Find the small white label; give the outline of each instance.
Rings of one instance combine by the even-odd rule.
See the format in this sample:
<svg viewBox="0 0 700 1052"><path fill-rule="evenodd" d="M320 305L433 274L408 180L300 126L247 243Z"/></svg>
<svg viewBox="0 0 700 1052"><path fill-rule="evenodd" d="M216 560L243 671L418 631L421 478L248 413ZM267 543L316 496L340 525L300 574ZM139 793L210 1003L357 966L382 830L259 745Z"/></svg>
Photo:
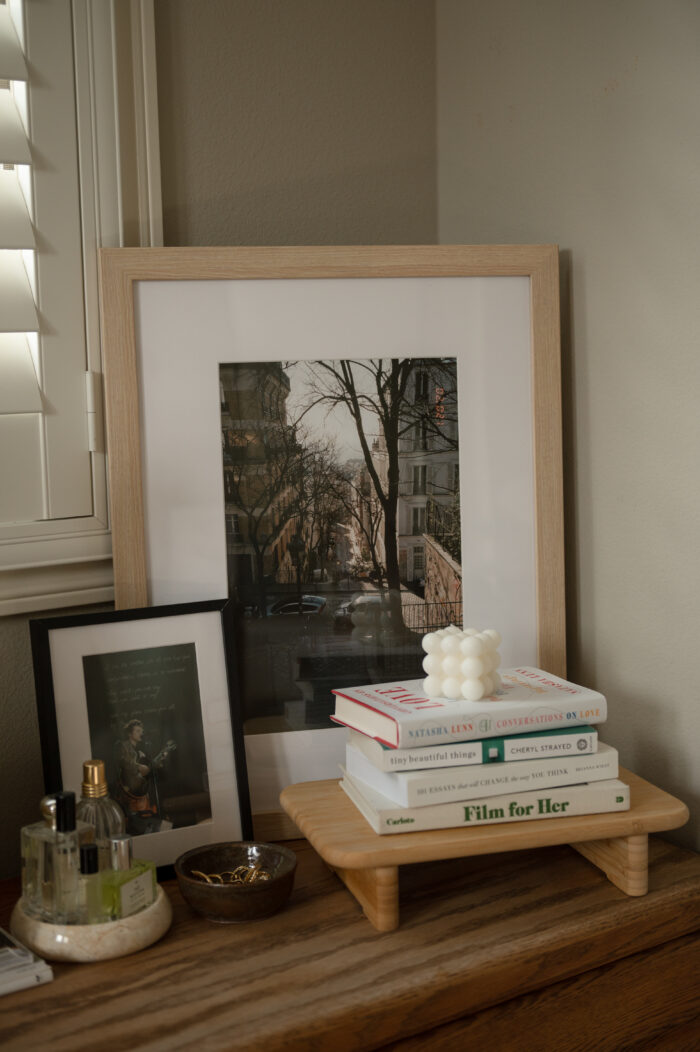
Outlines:
<svg viewBox="0 0 700 1052"><path fill-rule="evenodd" d="M153 900L153 876L151 871L149 870L121 886L120 890L121 908L121 916L126 917L135 913L145 906L149 905Z"/></svg>

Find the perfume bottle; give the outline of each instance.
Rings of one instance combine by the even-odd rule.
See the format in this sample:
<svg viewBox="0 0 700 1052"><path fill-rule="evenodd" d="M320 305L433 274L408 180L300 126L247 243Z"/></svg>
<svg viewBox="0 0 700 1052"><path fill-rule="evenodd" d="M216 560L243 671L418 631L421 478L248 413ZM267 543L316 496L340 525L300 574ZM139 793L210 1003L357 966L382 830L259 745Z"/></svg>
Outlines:
<svg viewBox="0 0 700 1052"><path fill-rule="evenodd" d="M51 795L43 798L40 803L42 820L23 827L20 834L21 848L21 882L22 892L21 897L22 907L26 913L36 917L41 917L43 910L43 887L49 866L48 859L53 832L55 828L55 798Z"/></svg>
<svg viewBox="0 0 700 1052"><path fill-rule="evenodd" d="M71 792L58 792L42 800L43 821L24 828L21 832L22 870L22 906L26 912L48 923L61 924L77 923L78 917L79 834L76 827L75 808L75 794Z"/></svg>
<svg viewBox="0 0 700 1052"><path fill-rule="evenodd" d="M76 826L76 803L75 794L70 790L54 794L56 805L56 827L51 854L53 874L53 896L49 911L51 924L67 924L76 923L78 919L79 836Z"/></svg>
<svg viewBox="0 0 700 1052"><path fill-rule="evenodd" d="M81 845L80 850L80 875L78 885L78 910L81 924L93 924L100 923L109 919L104 910L102 899L101 879L99 871L99 860L98 847L96 843Z"/></svg>
<svg viewBox="0 0 700 1052"><path fill-rule="evenodd" d="M133 858L132 838L124 833L110 837L110 846L111 868L101 873L102 897L104 911L111 920L117 920L131 915L151 904L156 896L156 868L153 862Z"/></svg>
<svg viewBox="0 0 700 1052"><path fill-rule="evenodd" d="M81 789L81 797L76 810L77 818L94 828L94 835L99 851L99 869L104 870L110 868L110 856L109 839L112 835L125 833L126 824L124 813L117 803L109 796L103 760L92 759L83 763L83 779Z"/></svg>

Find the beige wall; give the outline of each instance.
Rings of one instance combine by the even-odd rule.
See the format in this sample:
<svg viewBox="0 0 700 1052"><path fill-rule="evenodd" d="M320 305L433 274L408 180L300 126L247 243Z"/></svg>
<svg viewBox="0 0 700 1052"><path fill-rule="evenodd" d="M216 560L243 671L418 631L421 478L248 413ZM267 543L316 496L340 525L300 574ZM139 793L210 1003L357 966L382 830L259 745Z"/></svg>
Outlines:
<svg viewBox="0 0 700 1052"><path fill-rule="evenodd" d="M682 0L438 0L438 191L441 242L558 242L563 258L569 641L570 674L608 694L610 712L604 738L620 748L623 763L688 802L692 820L676 838L700 849L700 773L697 659L699 633L700 395L700 5Z"/></svg>
<svg viewBox="0 0 700 1052"><path fill-rule="evenodd" d="M158 81L166 243L172 245L261 244L339 244L433 242L436 236L435 160L435 29L433 0L196 0L156 0Z"/></svg>

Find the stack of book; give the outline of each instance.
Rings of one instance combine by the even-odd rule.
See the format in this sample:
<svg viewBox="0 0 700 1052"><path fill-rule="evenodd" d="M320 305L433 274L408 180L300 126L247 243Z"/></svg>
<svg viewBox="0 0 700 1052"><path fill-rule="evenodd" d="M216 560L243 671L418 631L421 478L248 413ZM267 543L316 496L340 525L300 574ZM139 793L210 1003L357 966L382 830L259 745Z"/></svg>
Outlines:
<svg viewBox="0 0 700 1052"><path fill-rule="evenodd" d="M474 702L425 697L420 680L335 690L335 721L349 728L341 787L378 834L383 834L622 811L630 809L629 787L618 779L618 751L599 741L596 727L608 716L605 696L532 667L502 670L500 688L493 696Z"/></svg>

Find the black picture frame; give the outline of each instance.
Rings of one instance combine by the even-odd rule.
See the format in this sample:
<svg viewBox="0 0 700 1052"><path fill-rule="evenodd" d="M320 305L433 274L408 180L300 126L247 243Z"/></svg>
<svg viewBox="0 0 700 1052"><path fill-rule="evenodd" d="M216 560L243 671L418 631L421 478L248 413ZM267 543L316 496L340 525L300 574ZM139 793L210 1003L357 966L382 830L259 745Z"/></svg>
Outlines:
<svg viewBox="0 0 700 1052"><path fill-rule="evenodd" d="M182 852L200 844L252 839L253 831L243 729L240 709L232 608L228 600L211 600L29 620L45 792L71 789L79 799L84 760L104 759L111 793L127 813L127 831L134 836L134 855L152 860L160 867L170 866ZM155 740L137 743L148 760L147 813L152 817L148 825L141 821L119 774L118 756L137 725Z"/></svg>

